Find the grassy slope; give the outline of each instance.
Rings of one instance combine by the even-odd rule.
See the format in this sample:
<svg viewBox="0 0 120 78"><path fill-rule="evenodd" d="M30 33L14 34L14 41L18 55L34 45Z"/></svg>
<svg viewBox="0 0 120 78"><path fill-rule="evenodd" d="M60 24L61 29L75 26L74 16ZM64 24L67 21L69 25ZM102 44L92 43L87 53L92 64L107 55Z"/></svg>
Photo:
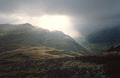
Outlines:
<svg viewBox="0 0 120 78"><path fill-rule="evenodd" d="M0 74L1 72L0 77L3 78L28 78L26 77L31 78L81 78L79 77L87 78L89 77L94 78L98 77L99 78L104 78L104 71L102 65L92 63L88 63L80 61L79 59L71 58L60 58L62 59L58 58L60 59L56 59L42 60L43 61L39 60L35 61L36 60L32 61L19 62L9 61L2 61L1 59L0 66L0 70L1 68Z"/></svg>
<svg viewBox="0 0 120 78"><path fill-rule="evenodd" d="M48 47L54 48L56 52L61 52L61 54L64 52L68 53L68 55L74 54L73 55L74 57L75 55L79 54L77 55L86 54L90 52L88 51L82 47L77 43L76 43L74 39L73 39L69 36L64 34L63 32L59 31L50 32L50 31L45 29L39 28L37 28L31 25L27 24L11 25L13 24L5 24L1 25L0 23L0 34L3 34L1 35L0 36L0 53L8 51L13 51L17 49L25 48L29 46L29 48L38 47L40 48L42 46L46 47L50 48ZM46 50L48 49L43 49L47 51L46 54L52 54ZM68 52L69 50L70 54Z"/></svg>
<svg viewBox="0 0 120 78"><path fill-rule="evenodd" d="M33 60L25 58L23 58L28 60L20 61L16 61L16 59L12 60L1 59L0 62L0 78L120 78L120 67L119 69L120 64L119 59L120 61L120 53L118 52L104 52L102 53L97 55L91 56L86 56L63 58L45 59L44 60L38 59L37 60L35 59Z"/></svg>
<svg viewBox="0 0 120 78"><path fill-rule="evenodd" d="M85 56L73 57L73 55L81 55L77 52L78 53L74 52L75 48L73 51L58 49L48 46L44 46L37 43L39 42L35 42L38 37L38 41L39 40L39 36L35 36L35 38L33 37L34 35L27 33L29 34L18 34L21 36L12 35L6 36L1 40L2 44L0 44L0 50L1 48L0 57L0 78L120 78L120 67L119 69L120 64L119 59L120 61L120 56L119 52L105 52L98 55L92 56ZM70 41L67 40L66 44L66 45L63 46L70 45L68 44L67 43L70 43L76 45ZM73 46L70 46L70 50L71 48ZM73 53L72 55L71 57L71 53ZM41 34L40 38L42 36ZM49 42L52 43L52 41ZM76 46L77 48L77 43ZM64 51L64 55L63 53Z"/></svg>
<svg viewBox="0 0 120 78"><path fill-rule="evenodd" d="M18 61L34 60L38 60L47 59L56 58L69 57L73 57L74 54L76 54L76 56L81 54L77 54L76 52L71 52L71 55L70 52L65 51L64 50L62 54L62 50L57 50L51 47L40 46L38 47L32 47L28 46L30 47L22 47L14 50L1 53L0 54L0 59L15 61L15 60ZM51 51L55 51L55 53L53 52ZM50 53L51 52L53 53Z"/></svg>

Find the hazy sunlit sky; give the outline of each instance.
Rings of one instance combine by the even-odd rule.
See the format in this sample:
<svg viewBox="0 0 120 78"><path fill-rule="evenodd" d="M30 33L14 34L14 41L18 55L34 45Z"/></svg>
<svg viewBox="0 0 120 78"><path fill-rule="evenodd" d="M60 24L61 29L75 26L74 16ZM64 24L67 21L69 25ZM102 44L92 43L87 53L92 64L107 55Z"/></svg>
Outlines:
<svg viewBox="0 0 120 78"><path fill-rule="evenodd" d="M120 0L0 0L0 22L1 24L6 23L18 24L25 23L29 23L35 26L38 26L46 29L53 30L58 30L62 31L67 34L73 37L80 36L85 36L90 33L97 30L101 29L101 28L113 26L120 25Z"/></svg>

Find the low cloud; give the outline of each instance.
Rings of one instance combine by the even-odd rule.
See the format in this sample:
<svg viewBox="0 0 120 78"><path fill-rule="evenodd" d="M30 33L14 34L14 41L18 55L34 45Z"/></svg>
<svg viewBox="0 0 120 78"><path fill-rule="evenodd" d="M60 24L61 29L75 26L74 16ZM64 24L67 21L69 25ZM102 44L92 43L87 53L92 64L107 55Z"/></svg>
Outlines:
<svg viewBox="0 0 120 78"><path fill-rule="evenodd" d="M0 23L15 23L20 21L22 17L29 19L31 17L38 17L44 15L66 15L71 17L72 19L73 27L76 31L84 36L85 36L90 33L97 30L101 29L101 28L113 26L120 25L120 0L0 0Z"/></svg>

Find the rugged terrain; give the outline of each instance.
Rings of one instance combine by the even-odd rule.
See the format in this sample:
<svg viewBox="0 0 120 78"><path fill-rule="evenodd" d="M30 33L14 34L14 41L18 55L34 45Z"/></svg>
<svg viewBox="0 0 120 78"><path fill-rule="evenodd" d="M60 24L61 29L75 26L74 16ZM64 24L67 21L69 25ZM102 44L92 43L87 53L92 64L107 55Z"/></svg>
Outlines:
<svg viewBox="0 0 120 78"><path fill-rule="evenodd" d="M3 60L5 59L0 60L0 78L120 78L120 67L119 69L120 63L120 52L118 51L104 51L104 52L94 55L74 57L58 58L42 60L29 60L21 61L11 60L13 61L7 60ZM25 58L24 56L23 58Z"/></svg>
<svg viewBox="0 0 120 78"><path fill-rule="evenodd" d="M29 59L33 60L34 59L47 59L52 58L67 57L71 57L76 56L85 55L89 53L89 51L88 51L81 46L73 39L69 36L60 31L51 31L44 29L33 26L31 24L25 23L27 24L17 24L19 25L11 24L1 24L0 27L0 58L3 59L9 58L9 60L13 60L15 59L21 61L19 60Z"/></svg>
<svg viewBox="0 0 120 78"><path fill-rule="evenodd" d="M118 46L112 47L99 53L92 55L91 56L91 52L90 52L81 46L73 39L69 36L60 31L51 31L40 28L35 27L29 24L21 24L17 25L7 24L1 24L0 27L0 78L120 78L120 67L119 69L120 64L119 59L120 61L120 47Z"/></svg>

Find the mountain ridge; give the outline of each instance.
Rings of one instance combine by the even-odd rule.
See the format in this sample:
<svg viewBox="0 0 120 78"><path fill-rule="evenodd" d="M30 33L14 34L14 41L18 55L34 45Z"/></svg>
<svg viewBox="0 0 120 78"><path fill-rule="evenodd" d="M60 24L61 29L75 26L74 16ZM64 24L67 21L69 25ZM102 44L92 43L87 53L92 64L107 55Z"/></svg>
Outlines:
<svg viewBox="0 0 120 78"><path fill-rule="evenodd" d="M69 56L71 57L76 56L85 55L89 54L89 51L84 48L77 43L74 39L69 36L65 34L61 31L50 31L46 29L39 28L27 23L28 24L13 24L15 25L9 24L4 24L0 25L0 30L1 30L0 34L3 34L1 35L0 36L0 47L1 53L5 54L3 55L7 54L6 56L8 57L9 55L14 56L16 55L16 59L18 55L19 53L22 57L23 56L29 57L36 58L31 55L33 54L35 56L39 57L40 54L40 57L53 57L51 56L60 57L64 57ZM15 54L13 55L9 54L11 53ZM2 57L5 58L7 57ZM16 54L17 52L18 54Z"/></svg>

